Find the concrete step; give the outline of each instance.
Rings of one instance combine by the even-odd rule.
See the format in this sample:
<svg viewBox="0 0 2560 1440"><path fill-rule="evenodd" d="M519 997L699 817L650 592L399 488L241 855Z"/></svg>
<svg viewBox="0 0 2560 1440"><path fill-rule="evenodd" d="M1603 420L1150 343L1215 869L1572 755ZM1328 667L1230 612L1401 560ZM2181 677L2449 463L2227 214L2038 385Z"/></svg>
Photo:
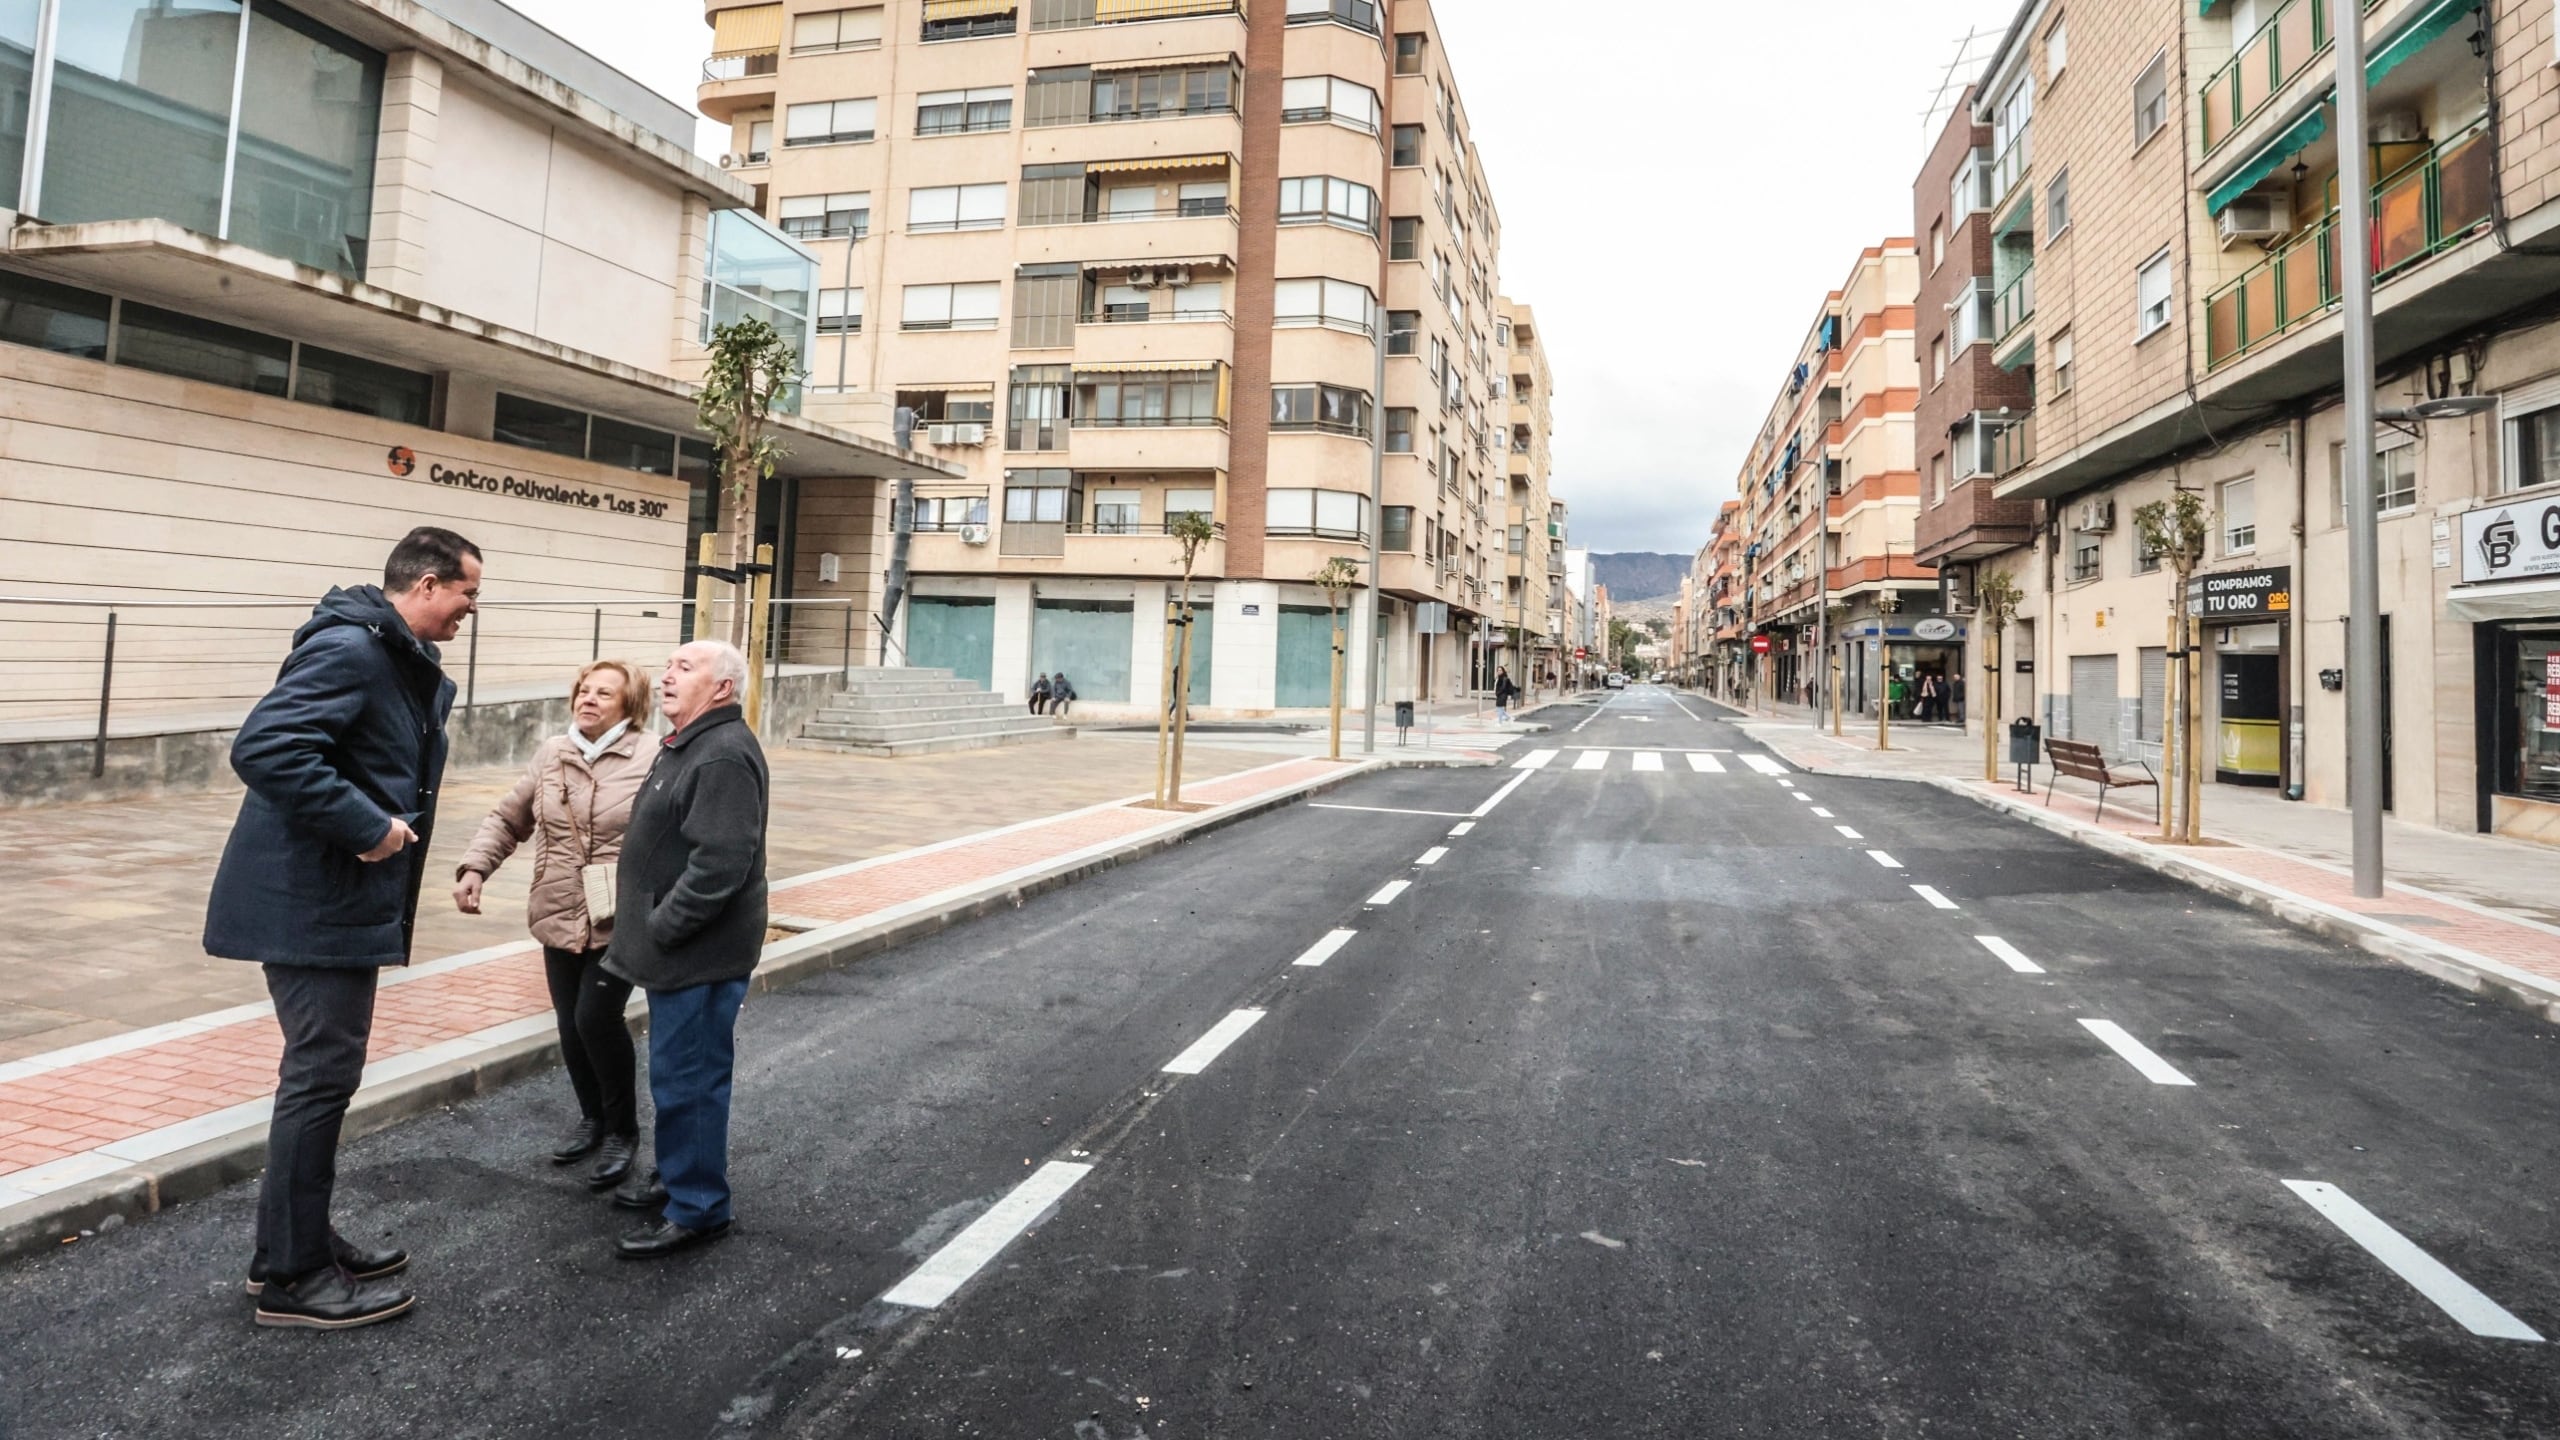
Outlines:
<svg viewBox="0 0 2560 1440"><path fill-rule="evenodd" d="M980 691L962 691L875 696L831 696L822 708L822 714L854 713L875 714L922 712L974 712L990 710L1010 710L1016 713L1029 713L1005 698Z"/></svg>
<svg viewBox="0 0 2560 1440"><path fill-rule="evenodd" d="M804 735L789 742L795 748L840 753L894 757L951 752L1070 739L1077 733L1072 726L1050 726L1039 729L1025 729L991 734L929 737L889 741L827 740Z"/></svg>
<svg viewBox="0 0 2560 1440"><path fill-rule="evenodd" d="M842 693L856 696L926 694L987 693L980 687L965 680L942 679L938 680L864 680L852 682L842 687Z"/></svg>
<svg viewBox="0 0 2560 1440"><path fill-rule="evenodd" d="M943 736L986 736L1027 730L1059 728L1053 722L1037 717L1001 714L991 716L914 722L903 722L873 718L843 723L810 722L801 732L811 739L876 742Z"/></svg>

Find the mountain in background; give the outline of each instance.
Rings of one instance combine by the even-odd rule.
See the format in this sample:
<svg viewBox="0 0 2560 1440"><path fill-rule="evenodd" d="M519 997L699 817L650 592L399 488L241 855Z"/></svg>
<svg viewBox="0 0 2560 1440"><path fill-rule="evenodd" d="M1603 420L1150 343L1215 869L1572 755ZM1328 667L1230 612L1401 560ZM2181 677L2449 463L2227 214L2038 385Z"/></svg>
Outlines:
<svg viewBox="0 0 2560 1440"><path fill-rule="evenodd" d="M1675 596L1691 564L1692 556L1658 553L1630 552L1611 554L1596 554L1591 557L1597 582L1607 588L1613 604Z"/></svg>

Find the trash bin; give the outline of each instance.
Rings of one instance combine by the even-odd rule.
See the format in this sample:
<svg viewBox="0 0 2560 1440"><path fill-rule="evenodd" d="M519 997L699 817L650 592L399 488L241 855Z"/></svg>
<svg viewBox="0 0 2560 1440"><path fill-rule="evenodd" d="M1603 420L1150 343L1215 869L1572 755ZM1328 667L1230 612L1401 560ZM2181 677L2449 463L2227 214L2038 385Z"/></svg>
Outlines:
<svg viewBox="0 0 2560 1440"><path fill-rule="evenodd" d="M2008 759L2012 765L2031 766L2039 763L2041 756L2041 728L2029 720L2022 718L2012 722L2008 729L2009 741Z"/></svg>

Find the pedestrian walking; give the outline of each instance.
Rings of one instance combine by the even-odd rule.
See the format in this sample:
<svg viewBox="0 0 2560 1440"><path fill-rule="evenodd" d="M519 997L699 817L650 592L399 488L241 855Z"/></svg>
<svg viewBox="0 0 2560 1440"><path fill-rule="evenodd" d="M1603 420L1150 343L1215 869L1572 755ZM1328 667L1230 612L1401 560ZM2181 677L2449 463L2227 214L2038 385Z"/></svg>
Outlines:
<svg viewBox="0 0 2560 1440"><path fill-rule="evenodd" d="M1494 685L1495 704L1497 721L1501 723L1509 723L1509 709L1512 702L1520 693L1520 686L1508 675L1507 668L1498 667Z"/></svg>
<svg viewBox="0 0 2560 1440"><path fill-rule="evenodd" d="M1042 714L1052 693L1052 683L1049 675L1043 672L1030 687L1028 714L1035 715Z"/></svg>
<svg viewBox="0 0 2560 1440"><path fill-rule="evenodd" d="M521 844L534 844L533 872L528 899L528 930L541 945L563 1062L581 1117L549 1155L564 1167L594 1154L596 1162L580 1177L591 1190L610 1190L630 1175L638 1138L634 1047L624 1013L633 986L602 969L615 914L614 873L635 798L660 749L645 733L652 708L648 685L631 664L607 660L586 664L572 682L570 730L541 744L522 778L491 812L457 865L454 901L463 914L480 914L484 883Z"/></svg>
<svg viewBox="0 0 2560 1440"><path fill-rule="evenodd" d="M1925 723L1943 720L1943 694L1939 677L1935 671L1925 672L1919 677L1918 694L1918 719Z"/></svg>
<svg viewBox="0 0 2560 1440"><path fill-rule="evenodd" d="M655 1176L637 1170L613 1195L623 1208L662 1210L657 1222L622 1236L617 1253L629 1259L662 1258L724 1237L733 1223L727 1162L737 1020L767 929L766 845L769 781L764 755L739 706L748 664L735 646L698 640L675 651L659 683L659 704L671 730L632 810L618 870L617 922L604 964L607 973L647 991L650 1018L649 1071L655 1114Z"/></svg>
<svg viewBox="0 0 2560 1440"><path fill-rule="evenodd" d="M1062 717L1068 714L1070 703L1077 697L1067 674L1062 670L1051 678L1048 714Z"/></svg>
<svg viewBox="0 0 2560 1440"><path fill-rule="evenodd" d="M404 537L387 557L382 584L331 589L297 633L275 683L246 717L231 746L230 764L247 789L209 893L203 943L208 954L261 963L283 1040L247 1283L258 1325L345 1329L389 1319L412 1308L413 1294L387 1279L409 1266L404 1250L350 1243L331 1224L336 1154L345 1112L362 1079L380 968L407 964L446 746L445 724L455 693L437 651L474 612L482 578L480 550L451 531L421 526Z"/></svg>
<svg viewBox="0 0 2560 1440"><path fill-rule="evenodd" d="M1966 721L1965 704L1965 679L1962 671L1959 667L1951 676L1949 682L1949 695L1956 723L1961 724Z"/></svg>

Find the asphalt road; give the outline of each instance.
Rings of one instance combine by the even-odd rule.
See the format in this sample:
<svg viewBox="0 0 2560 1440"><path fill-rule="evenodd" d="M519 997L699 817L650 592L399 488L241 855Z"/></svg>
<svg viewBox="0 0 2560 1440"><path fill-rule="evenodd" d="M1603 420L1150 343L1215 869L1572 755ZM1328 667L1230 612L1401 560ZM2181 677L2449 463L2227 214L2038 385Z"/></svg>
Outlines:
<svg viewBox="0 0 2560 1440"><path fill-rule="evenodd" d="M1792 775L1694 702L1639 687L1511 749L1535 769L1387 773L750 1005L741 1036L734 1239L667 1265L620 1264L607 1253L619 1219L539 1159L569 1107L549 1077L351 1145L341 1164L344 1221L413 1248L421 1307L403 1322L342 1336L254 1331L241 1295L251 1186L0 1271L0 1421L9 1436L834 1436L1147 1437L2546 1436L2560 1432L2560 1361L2520 1331L2560 1336L2556 1040L2544 1025L1919 786ZM1341 929L1322 965L1292 964Z"/></svg>

